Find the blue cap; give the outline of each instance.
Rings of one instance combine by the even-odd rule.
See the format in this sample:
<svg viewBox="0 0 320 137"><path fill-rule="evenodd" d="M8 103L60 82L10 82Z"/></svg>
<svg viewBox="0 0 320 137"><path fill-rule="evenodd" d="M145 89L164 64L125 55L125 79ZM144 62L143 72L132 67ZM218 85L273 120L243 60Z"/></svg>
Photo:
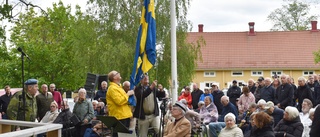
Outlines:
<svg viewBox="0 0 320 137"><path fill-rule="evenodd" d="M27 85L33 85L38 83L38 80L34 79L28 79L27 82L26 80L24 84Z"/></svg>

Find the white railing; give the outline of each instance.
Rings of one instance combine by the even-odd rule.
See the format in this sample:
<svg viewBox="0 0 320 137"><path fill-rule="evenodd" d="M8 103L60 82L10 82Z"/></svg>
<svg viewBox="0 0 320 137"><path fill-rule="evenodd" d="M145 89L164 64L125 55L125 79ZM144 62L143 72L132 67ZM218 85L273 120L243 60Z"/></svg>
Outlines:
<svg viewBox="0 0 320 137"><path fill-rule="evenodd" d="M46 133L47 135L47 137L61 137L61 132L62 124L53 124L43 123L29 122L23 121L5 120L0 120L0 137L21 137L32 136L36 137L36 135L42 133ZM29 127L31 127L30 128L18 131L15 131L11 132L11 127L12 125L16 126Z"/></svg>

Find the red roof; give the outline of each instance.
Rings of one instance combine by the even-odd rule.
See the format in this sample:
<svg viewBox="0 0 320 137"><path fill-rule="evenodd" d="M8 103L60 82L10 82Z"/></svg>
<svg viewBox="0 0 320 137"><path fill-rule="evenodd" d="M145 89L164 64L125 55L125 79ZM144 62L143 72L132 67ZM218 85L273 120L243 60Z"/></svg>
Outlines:
<svg viewBox="0 0 320 137"><path fill-rule="evenodd" d="M255 32L255 36L249 36L247 32L188 32L188 42L192 43L196 43L197 39L202 36L206 42L206 45L201 48L202 56L203 61L197 61L198 66L197 70L204 70L239 69L243 70L250 69L292 69L290 70L299 69L314 69L319 68L319 64L315 64L313 52L317 51L320 46L320 32L302 31L272 31L268 32Z"/></svg>

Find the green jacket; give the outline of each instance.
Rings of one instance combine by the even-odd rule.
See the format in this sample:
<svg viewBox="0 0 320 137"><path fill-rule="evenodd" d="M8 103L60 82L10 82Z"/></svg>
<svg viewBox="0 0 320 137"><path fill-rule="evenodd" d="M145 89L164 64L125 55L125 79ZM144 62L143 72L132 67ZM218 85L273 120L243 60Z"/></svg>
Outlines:
<svg viewBox="0 0 320 137"><path fill-rule="evenodd" d="M41 93L36 96L37 104L38 111L37 116L39 117L39 121L41 121L43 117L44 117L47 112L48 111L50 110L50 106L51 104L54 100L52 94L49 92L48 91L46 95L41 92Z"/></svg>
<svg viewBox="0 0 320 137"><path fill-rule="evenodd" d="M77 101L79 102L75 103L73 110L73 114L74 114L79 117L79 118L82 122L84 119L87 119L89 123L94 117L94 112L93 107L91 102L85 99L83 102Z"/></svg>
<svg viewBox="0 0 320 137"><path fill-rule="evenodd" d="M22 91L18 91L20 92L16 92L12 97L10 102L8 106L7 113L9 119L14 120L22 120L23 112L23 106ZM37 116L37 107L36 98L31 96L28 92L26 92L25 96L26 101L25 110L25 121L29 121L34 122ZM20 109L17 108L21 107L20 108Z"/></svg>

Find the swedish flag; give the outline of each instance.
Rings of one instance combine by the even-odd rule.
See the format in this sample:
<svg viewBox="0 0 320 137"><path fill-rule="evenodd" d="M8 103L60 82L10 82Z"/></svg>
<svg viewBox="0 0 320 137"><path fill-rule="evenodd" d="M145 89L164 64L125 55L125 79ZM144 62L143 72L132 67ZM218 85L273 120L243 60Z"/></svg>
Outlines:
<svg viewBox="0 0 320 137"><path fill-rule="evenodd" d="M130 79L131 85L131 89L140 82L141 78L142 78L142 74L146 73L152 68L156 61L156 30L155 13L154 0L144 0L144 1L142 9L142 13L140 21L140 25L136 44L136 49L133 68L132 73Z"/></svg>

